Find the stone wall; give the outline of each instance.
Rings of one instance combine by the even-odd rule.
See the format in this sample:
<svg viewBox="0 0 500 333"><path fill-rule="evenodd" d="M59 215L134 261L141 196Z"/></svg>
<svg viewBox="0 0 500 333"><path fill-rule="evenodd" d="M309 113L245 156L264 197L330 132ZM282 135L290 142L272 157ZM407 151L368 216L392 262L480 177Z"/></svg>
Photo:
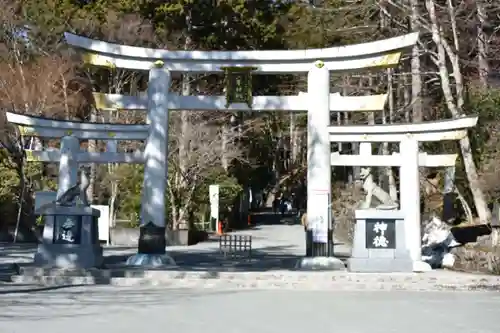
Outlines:
<svg viewBox="0 0 500 333"><path fill-rule="evenodd" d="M140 228L126 228L120 227L110 229L110 244L114 246L137 247L137 243L139 238ZM175 232L169 231L166 235L168 245L192 245L206 240L208 236L205 232L199 231L195 231L185 232L181 231ZM27 230L24 228L20 228L17 238L17 243L38 243L40 237L41 240L42 229ZM13 241L14 230L12 229L0 231L0 242L5 242L9 243Z"/></svg>
<svg viewBox="0 0 500 333"><path fill-rule="evenodd" d="M201 231L190 230L189 232L186 230L180 230L178 231L167 231L166 236L167 241L167 245L171 246L178 245L193 245L199 242L202 242L208 239L208 233ZM140 228L111 228L110 231L110 237L111 245L118 246L136 247L139 238Z"/></svg>
<svg viewBox="0 0 500 333"><path fill-rule="evenodd" d="M140 232L139 228L111 228L110 231L110 240L112 245L119 246L125 246L136 247L139 237L139 232Z"/></svg>
<svg viewBox="0 0 500 333"><path fill-rule="evenodd" d="M500 274L500 248L496 249L490 249L470 246L466 246L453 249L452 252L456 257L456 261L453 268L470 272L479 272L493 274Z"/></svg>
<svg viewBox="0 0 500 333"><path fill-rule="evenodd" d="M130 246L134 247L137 246L137 241L139 237L139 228L112 228L110 231L111 244L121 246ZM17 243L38 243L38 237L41 237L42 230L36 230L28 230L25 228L20 228L17 237ZM12 227L7 230L0 231L0 242L12 242L14 237L14 231Z"/></svg>

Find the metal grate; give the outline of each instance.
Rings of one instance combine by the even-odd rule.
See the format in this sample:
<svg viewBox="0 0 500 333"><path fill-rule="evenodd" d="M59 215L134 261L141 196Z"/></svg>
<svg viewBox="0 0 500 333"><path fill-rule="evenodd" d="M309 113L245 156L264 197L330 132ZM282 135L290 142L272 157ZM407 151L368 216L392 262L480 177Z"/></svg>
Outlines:
<svg viewBox="0 0 500 333"><path fill-rule="evenodd" d="M252 236L246 235L232 235L227 234L219 236L219 248L225 259L229 257L231 258L242 257L250 258L252 253Z"/></svg>

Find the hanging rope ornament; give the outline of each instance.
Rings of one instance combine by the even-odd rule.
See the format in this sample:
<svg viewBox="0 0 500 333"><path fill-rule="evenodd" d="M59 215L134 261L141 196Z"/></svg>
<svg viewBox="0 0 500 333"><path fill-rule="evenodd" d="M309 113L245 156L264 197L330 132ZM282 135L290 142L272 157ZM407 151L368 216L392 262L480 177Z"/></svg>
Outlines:
<svg viewBox="0 0 500 333"><path fill-rule="evenodd" d="M253 101L252 80L252 71L258 69L255 67L222 67L225 73L225 91L226 103L225 107L228 108L231 104L236 103L245 103L251 109Z"/></svg>

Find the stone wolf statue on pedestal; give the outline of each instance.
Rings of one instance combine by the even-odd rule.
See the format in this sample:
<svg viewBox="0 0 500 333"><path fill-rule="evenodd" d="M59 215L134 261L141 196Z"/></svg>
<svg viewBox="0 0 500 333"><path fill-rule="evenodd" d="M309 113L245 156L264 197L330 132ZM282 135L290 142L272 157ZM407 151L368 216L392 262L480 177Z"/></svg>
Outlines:
<svg viewBox="0 0 500 333"><path fill-rule="evenodd" d="M89 178L90 172L90 166L80 166L79 174L80 176L76 184L70 188L60 196L57 198L55 203L62 206L72 206L76 198L79 198L83 206L89 206L89 202L86 193L86 191L90 184Z"/></svg>
<svg viewBox="0 0 500 333"><path fill-rule="evenodd" d="M379 186L374 182L373 176L371 172L371 168L362 168L360 173L360 177L363 182L363 188L366 193L366 197L364 202L360 206L361 209L367 209L371 208L372 204L372 200L374 197L383 205L396 205L397 203L393 201L389 194L386 192Z"/></svg>

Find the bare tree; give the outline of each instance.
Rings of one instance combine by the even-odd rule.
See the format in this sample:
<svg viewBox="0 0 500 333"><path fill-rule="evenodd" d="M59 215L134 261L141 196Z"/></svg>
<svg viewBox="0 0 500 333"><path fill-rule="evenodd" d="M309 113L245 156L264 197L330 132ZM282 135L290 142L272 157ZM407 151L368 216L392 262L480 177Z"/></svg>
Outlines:
<svg viewBox="0 0 500 333"><path fill-rule="evenodd" d="M485 3L483 0L474 0L476 7L476 13L478 22L477 29L478 67L480 81L483 87L486 88L488 87L488 80L490 72L490 68L488 59L489 53L488 37L486 32L486 28L488 24L488 20Z"/></svg>
<svg viewBox="0 0 500 333"><path fill-rule="evenodd" d="M169 132L169 161L168 188L172 213L172 229L178 229L186 226L193 202L194 192L218 167L222 171L222 155L232 160L237 159L243 160L243 154L237 143L238 133L233 131L223 134L219 124L225 121L225 115L214 112L182 112L173 114ZM189 142L189 150L180 158L179 153L181 149L186 149L184 143ZM180 126L180 117L184 117L187 124L184 128ZM223 149L222 140L226 140L226 144Z"/></svg>
<svg viewBox="0 0 500 333"><path fill-rule="evenodd" d="M461 70L458 50L454 50L443 34L443 29L440 25L436 10L436 5L434 0L425 0L426 8L429 15L431 32L433 41L437 50L437 54L432 59L438 68L441 81L441 86L447 107L454 118L462 117L465 113L463 109L465 92L464 87L464 82ZM488 207L485 196L482 190L477 170L472 153L470 140L468 136L460 140L460 144L461 152L470 187L480 222L485 224L489 222L491 218L491 212ZM449 70L447 64L449 61L453 70L453 75L455 86L455 95L451 86ZM457 35L455 34L453 39L456 48L458 46Z"/></svg>
<svg viewBox="0 0 500 333"><path fill-rule="evenodd" d="M464 107L465 101L465 81L462 69L460 41L463 37L459 35L459 27L457 23L458 16L456 7L453 1L448 1L443 5L437 6L434 0L425 0L425 11L418 13L415 9L418 4L412 2L408 3L390 0L386 0L392 7L397 9L403 17L411 14L411 21L416 23L420 30L424 32L423 36L430 35L430 43L426 38L421 38L420 45L426 51L426 55L437 68L440 82L439 86L446 105L453 118L462 117L465 113ZM474 161L469 136L460 141L460 147L466 173L477 212L481 223L488 223L492 214L488 208L485 196L480 183L477 169ZM422 68L420 73L422 76Z"/></svg>
<svg viewBox="0 0 500 333"><path fill-rule="evenodd" d="M412 49L411 60L411 93L412 98L411 102L412 108L412 118L414 122L422 122L423 118L423 104L421 99L422 91L421 63L420 56L420 48L417 43ZM410 28L415 31L419 30L420 6L421 1L417 0L410 0L411 15L410 16Z"/></svg>
<svg viewBox="0 0 500 333"><path fill-rule="evenodd" d="M99 27L99 32L92 24L88 24L85 29L90 36L99 33L100 37L112 42L138 45L151 46L155 40L151 23L140 16L136 14L121 15L117 13L111 12L107 16L107 21L105 25ZM89 85L100 91L104 88L104 92L118 94L123 94L136 95L139 91L139 85L141 74L136 72L115 68L111 68L105 73L100 69L90 69L88 68L86 72L86 79ZM120 110L98 110L92 105L88 117L91 122L98 122L102 121L114 123L130 123L138 120L135 113L131 112L124 112ZM118 186L119 178L114 176L117 171L118 164L107 164L108 177L104 177L107 181L104 187L109 191L110 221L111 225L114 226L117 206L118 190ZM100 194L96 193L98 178L97 165L91 164L90 185L87 190L87 195L91 202ZM99 143L95 140L88 140L88 152L95 152L100 148ZM125 142L118 148L128 150L130 147L130 143ZM145 112L140 119L145 122Z"/></svg>
<svg viewBox="0 0 500 333"><path fill-rule="evenodd" d="M19 178L18 210L15 235L15 240L22 218L23 205L29 180L25 174L24 170L26 159L22 131L15 127L7 124L5 113L7 111L24 114L30 114L54 117L68 116L78 109L81 102L80 90L82 85L75 78L74 65L71 59L63 54L48 54L44 50L47 46L43 40L34 40L32 30L21 18L15 15L16 11L10 7L5 11L6 15L0 15L1 30L0 43L0 109L2 121L0 135L0 140L3 146L7 148L9 155L9 162L16 171Z"/></svg>

